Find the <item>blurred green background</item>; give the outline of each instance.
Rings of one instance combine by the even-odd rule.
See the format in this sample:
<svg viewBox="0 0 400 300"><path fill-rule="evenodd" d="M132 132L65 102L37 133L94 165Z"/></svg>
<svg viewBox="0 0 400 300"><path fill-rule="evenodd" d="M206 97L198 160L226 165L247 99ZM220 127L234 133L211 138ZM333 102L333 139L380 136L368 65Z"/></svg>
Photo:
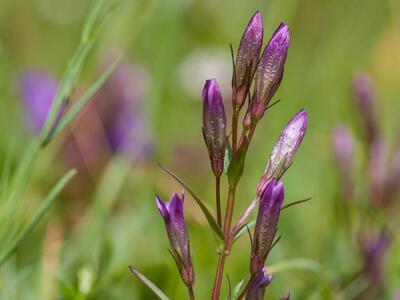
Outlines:
<svg viewBox="0 0 400 300"><path fill-rule="evenodd" d="M220 83L229 115L231 66L229 43L236 49L249 18L256 9L264 15L264 36L266 41L281 21L287 22L291 31L291 42L283 81L274 99L284 99L268 112L258 128L246 162L245 173L238 191L236 215L250 203L270 152L283 126L302 107L309 113L308 132L293 165L285 176L286 202L312 197L311 202L283 211L279 229L283 237L269 257L267 265L275 265L301 258L306 259L303 267L290 267L278 273L267 291L266 299L277 299L290 290L294 299L350 299L335 290L335 283L340 276L357 268L359 260L349 238L342 231L337 210L338 182L331 149L331 130L335 124L343 122L354 128L358 147L362 146L360 127L350 88L352 74L358 70L370 73L377 88L379 117L385 134L394 148L399 137L400 85L400 2L396 0L307 0L267 1L211 0L127 0L122 2L106 22L94 51L84 67L80 84L90 83L100 73L102 56L109 51L125 51L130 62L145 70L147 83L140 115L152 140L152 154L143 163L129 165L123 157L115 156L89 180L83 175L78 175L40 225L19 248L16 255L1 270L0 299L153 299L153 295L128 272L128 265L135 265L173 299L185 299L186 295L173 261L167 250L169 246L163 224L155 205L154 194L158 193L165 198L175 191L179 192L183 189L156 165L160 161L175 171L209 204L213 205L213 179L201 131L201 89L206 79L215 77ZM25 114L18 86L18 75L28 69L40 69L59 79L78 42L81 28L90 4L89 0L0 0L0 165L16 165L32 134L27 130L24 118ZM196 272L196 291L199 299L208 299L211 292L216 262L214 239L203 216L193 200L188 195L185 206ZM62 142L56 142L42 153L25 196L27 212L41 200L70 162L61 152ZM250 244L247 235L236 246L228 259L226 270L233 285L240 281L248 272ZM396 242L386 260L387 300L391 298L400 286L400 246Z"/></svg>

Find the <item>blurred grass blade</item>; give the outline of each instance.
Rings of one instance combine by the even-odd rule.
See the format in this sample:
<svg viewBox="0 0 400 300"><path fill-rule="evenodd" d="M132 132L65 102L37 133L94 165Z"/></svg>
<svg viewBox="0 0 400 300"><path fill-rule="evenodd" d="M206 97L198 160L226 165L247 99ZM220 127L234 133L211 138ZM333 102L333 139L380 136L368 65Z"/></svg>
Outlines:
<svg viewBox="0 0 400 300"><path fill-rule="evenodd" d="M81 110L92 98L95 94L112 74L121 62L123 55L120 55L95 82L77 101L66 113L64 117L60 121L56 127L53 133L49 136L49 140L50 140L57 136L74 118Z"/></svg>
<svg viewBox="0 0 400 300"><path fill-rule="evenodd" d="M31 218L11 244L6 248L0 252L0 268L13 253L26 236L31 233L33 229L43 217L57 198L56 198L61 191L65 186L72 178L76 174L76 170L74 169L66 173L58 182L52 189L46 197L40 207L36 211L32 218Z"/></svg>
<svg viewBox="0 0 400 300"><path fill-rule="evenodd" d="M164 300L169 300L169 298L153 283L146 277L142 274L135 268L131 266L129 266L130 271L144 284L151 290L153 291L153 292L159 299Z"/></svg>
<svg viewBox="0 0 400 300"><path fill-rule="evenodd" d="M325 271L324 267L318 262L314 260L305 258L294 258L296 259L287 260L267 267L268 270L270 274L274 274L295 270L301 270L310 271L319 274L324 273Z"/></svg>
<svg viewBox="0 0 400 300"><path fill-rule="evenodd" d="M94 28L102 9L105 2L104 0L93 0L92 3L88 16L86 17L86 21L82 31L81 38L83 42L84 42L89 39L92 33L93 28Z"/></svg>
<svg viewBox="0 0 400 300"><path fill-rule="evenodd" d="M159 162L159 166L176 180L183 186L194 199L197 203L203 212L210 226L217 235L224 241L224 237L222 232L215 219L203 202L183 181L169 169L160 163Z"/></svg>
<svg viewBox="0 0 400 300"><path fill-rule="evenodd" d="M68 65L62 79L54 101L51 107L44 126L43 127L40 136L41 145L44 146L50 142L49 136L52 132L52 127L59 111L63 104L63 100L69 98L74 87L77 81L84 63L88 55L92 49L99 35L100 29L109 13L116 6L109 5L105 11L102 10L105 0L93 0L93 3L87 17L82 31L80 43Z"/></svg>

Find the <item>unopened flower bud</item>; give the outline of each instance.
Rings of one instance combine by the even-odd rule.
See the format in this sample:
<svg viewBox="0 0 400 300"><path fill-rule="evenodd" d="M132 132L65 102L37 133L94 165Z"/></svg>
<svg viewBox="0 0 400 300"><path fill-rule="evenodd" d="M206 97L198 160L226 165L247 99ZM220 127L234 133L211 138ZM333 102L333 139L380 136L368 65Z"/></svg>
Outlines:
<svg viewBox="0 0 400 300"><path fill-rule="evenodd" d="M334 153L337 161L339 174L342 182L343 196L347 199L353 199L354 182L353 178L354 160L354 143L353 138L350 132L346 127L342 126L338 126L333 130L332 143Z"/></svg>
<svg viewBox="0 0 400 300"><path fill-rule="evenodd" d="M286 60L288 48L290 43L290 34L287 24L281 23L274 33L271 39L265 49L262 55L255 74L255 86L252 104L252 118L261 119L267 107L269 102L275 93L279 86L283 76L284 66Z"/></svg>
<svg viewBox="0 0 400 300"><path fill-rule="evenodd" d="M184 193L180 198L176 192L171 197L169 201L166 204L160 197L156 196L157 205L161 215L164 220L168 236L172 249L172 253L181 275L182 279L186 285L193 285L195 279L190 250L189 240L183 213Z"/></svg>
<svg viewBox="0 0 400 300"><path fill-rule="evenodd" d="M370 145L377 136L378 132L377 115L375 104L375 92L373 86L372 80L368 75L359 73L361 74L356 74L353 78L353 89L355 101L359 109L365 130Z"/></svg>
<svg viewBox="0 0 400 300"><path fill-rule="evenodd" d="M266 267L263 267L260 273L254 278L246 295L246 300L263 300L264 298L265 291L266 287L270 284L273 278L273 276L272 275L268 275L267 272Z"/></svg>
<svg viewBox="0 0 400 300"><path fill-rule="evenodd" d="M280 214L280 210L284 199L284 188L283 183L275 181L277 179L272 179L266 187L261 197L259 207L254 233L250 266L251 273L254 274L260 271L264 264L267 256L271 248L276 232Z"/></svg>
<svg viewBox="0 0 400 300"><path fill-rule="evenodd" d="M388 145L380 138L378 138L372 142L370 153L368 170L369 172L369 183L370 199L374 204L379 206L383 205L386 201L386 193L388 174L388 166L389 156Z"/></svg>
<svg viewBox="0 0 400 300"><path fill-rule="evenodd" d="M206 145L208 149L209 155L211 162L212 169L216 177L218 177L222 174L224 166L224 160L226 141L226 117L221 95L220 90L218 86L217 81L213 79L214 80L207 80L204 87L202 95L203 101L203 133Z"/></svg>
<svg viewBox="0 0 400 300"><path fill-rule="evenodd" d="M251 18L241 39L237 55L235 66L235 71L233 79L233 91L234 95L233 100L233 104L239 108L244 104L251 82L253 76L255 71L263 40L263 34L262 15L258 10Z"/></svg>
<svg viewBox="0 0 400 300"><path fill-rule="evenodd" d="M307 127L307 114L304 110L300 110L288 123L285 127L273 149L264 173L266 180L268 180L274 177L279 178L282 174L290 165L296 152L302 141L306 131Z"/></svg>

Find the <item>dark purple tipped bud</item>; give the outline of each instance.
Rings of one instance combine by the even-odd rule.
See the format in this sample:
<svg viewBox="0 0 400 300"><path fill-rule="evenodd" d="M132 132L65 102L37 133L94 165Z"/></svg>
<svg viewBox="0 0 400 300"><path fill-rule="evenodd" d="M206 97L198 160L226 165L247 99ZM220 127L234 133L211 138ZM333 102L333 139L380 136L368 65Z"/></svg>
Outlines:
<svg viewBox="0 0 400 300"><path fill-rule="evenodd" d="M290 43L290 35L288 26L282 22L274 33L271 39L265 49L262 55L255 74L255 86L252 107L252 116L257 119L261 119L267 107L270 100L278 88L283 77L284 65L286 60L288 48Z"/></svg>
<svg viewBox="0 0 400 300"><path fill-rule="evenodd" d="M188 235L184 219L183 211L184 195L182 193L181 199L176 192L171 197L169 201L165 203L160 197L156 196L156 200L159 211L164 220L168 236L172 249L172 253L180 272L182 279L186 285L192 285L194 282L194 273L193 269Z"/></svg>
<svg viewBox="0 0 400 300"><path fill-rule="evenodd" d="M254 274L261 271L267 256L271 248L276 232L280 214L280 210L284 199L284 188L283 183L275 181L277 179L272 179L267 185L261 196L257 218L254 233L250 266L251 273Z"/></svg>
<svg viewBox="0 0 400 300"><path fill-rule="evenodd" d="M371 143L377 136L378 131L377 120L377 114L375 104L375 93L372 81L370 77L366 74L359 73L361 74L356 74L353 78L353 89L355 101L357 105L361 115L365 130L369 143Z"/></svg>
<svg viewBox="0 0 400 300"><path fill-rule="evenodd" d="M56 80L46 73L38 71L29 71L22 74L20 80L20 88L28 122L35 134L39 135L40 132L46 120L49 111L56 95L58 83ZM60 118L61 114L57 117Z"/></svg>
<svg viewBox="0 0 400 300"><path fill-rule="evenodd" d="M206 145L208 150L213 172L218 177L222 174L224 165L224 160L226 140L226 116L219 87L217 81L213 79L214 80L207 80L204 87L202 95L203 101L203 133Z"/></svg>
<svg viewBox="0 0 400 300"><path fill-rule="evenodd" d="M290 300L291 295L289 291L283 298L280 299L282 300Z"/></svg>
<svg viewBox="0 0 400 300"><path fill-rule="evenodd" d="M344 126L338 126L333 130L332 143L334 153L337 161L339 174L342 182L343 196L347 199L352 199L354 186L353 178L354 160L354 143L353 138L349 130Z"/></svg>
<svg viewBox="0 0 400 300"><path fill-rule="evenodd" d="M252 79L255 71L263 40L263 34L262 15L258 10L251 18L241 39L237 55L235 67L235 72L233 80L233 89L234 95L233 99L234 105L241 107L245 100Z"/></svg>
<svg viewBox="0 0 400 300"><path fill-rule="evenodd" d="M285 127L280 136L272 151L270 158L264 173L267 179L270 179L274 177L279 178L284 171L289 167L292 161L294 156L298 149L302 141L306 131L307 127L307 114L304 110L300 110L288 123Z"/></svg>
<svg viewBox="0 0 400 300"><path fill-rule="evenodd" d="M263 300L264 298L265 291L266 287L270 284L273 278L273 276L272 275L268 275L267 272L266 267L263 267L260 273L254 278L246 295L246 300Z"/></svg>

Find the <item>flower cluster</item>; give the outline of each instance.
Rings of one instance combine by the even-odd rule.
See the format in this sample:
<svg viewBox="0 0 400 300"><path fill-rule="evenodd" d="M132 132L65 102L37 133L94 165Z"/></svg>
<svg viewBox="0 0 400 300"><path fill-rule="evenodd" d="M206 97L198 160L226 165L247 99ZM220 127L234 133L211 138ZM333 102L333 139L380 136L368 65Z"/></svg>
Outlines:
<svg viewBox="0 0 400 300"><path fill-rule="evenodd" d="M396 200L400 195L400 187L398 183L400 179L400 147L395 152L391 158L388 145L379 127L375 93L371 79L365 74L356 74L353 79L353 91L355 103L358 109L363 131L363 143L367 159L361 162L363 170L368 170L362 184L356 183L357 177L355 157L357 157L355 139L349 128L344 125L337 126L333 131L332 144L337 164L341 187L344 211L348 220L347 224L355 235L354 239L363 263L361 273L368 282L368 289L363 292L375 299L380 298L383 286L383 260L390 246L390 242L386 228L391 226L391 211L395 204ZM384 223L378 221L377 214L386 216Z"/></svg>
<svg viewBox="0 0 400 300"><path fill-rule="evenodd" d="M234 242L247 225L247 218L253 209L259 206L253 235L249 265L249 280L235 298L259 300L263 299L266 288L272 281L272 275L268 274L265 266L268 255L275 244L281 210L284 199L284 184L281 177L290 166L306 132L307 124L307 113L302 109L287 123L276 143L267 161L264 172L255 191L255 199L232 227L236 190L243 173L246 155L258 123L263 117L281 83L290 42L290 34L288 26L282 22L277 28L262 52L263 38L263 22L261 12L256 12L250 20L241 39L235 60L232 78L232 127L230 132L227 128L227 117L219 85L215 79L206 80L202 93L203 103L203 122L202 127L204 139L208 152L212 171L215 177L216 203L216 217L211 213L197 196L170 170L166 171L181 183L197 201L216 235L220 238L223 245L217 252L219 256L211 299L217 300L220 296L226 256L231 252ZM194 290L194 268L190 251L188 234L183 215L183 198L174 193L167 203L156 197L158 208L165 223L172 253L183 281L187 287L190 299L195 299ZM225 172L228 179L228 189L225 214L221 213L221 202L220 179ZM143 277L136 269L131 268L132 272L143 281ZM243 118L240 123L241 110L245 107ZM284 299L290 299L288 294Z"/></svg>

